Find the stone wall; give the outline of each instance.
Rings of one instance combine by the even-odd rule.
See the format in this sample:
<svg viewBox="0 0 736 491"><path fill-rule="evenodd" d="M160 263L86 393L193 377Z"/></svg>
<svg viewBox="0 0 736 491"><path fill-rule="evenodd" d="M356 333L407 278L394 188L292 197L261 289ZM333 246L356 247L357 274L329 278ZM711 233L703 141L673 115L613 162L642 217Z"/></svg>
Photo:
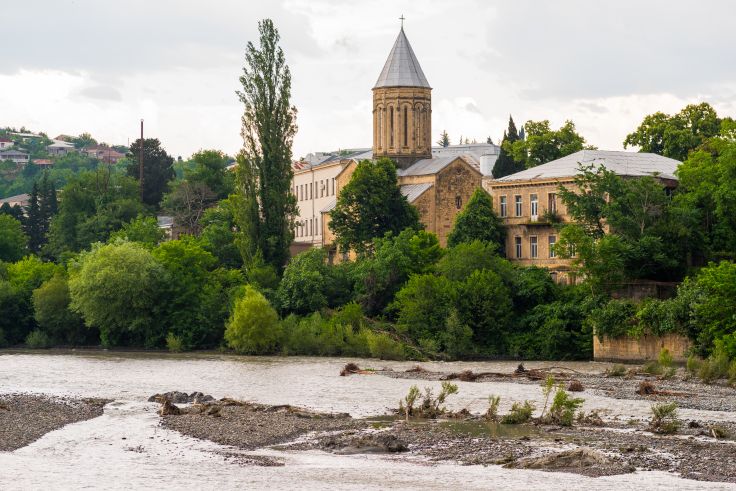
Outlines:
<svg viewBox="0 0 736 491"><path fill-rule="evenodd" d="M463 209L476 189L481 186L482 175L473 169L466 163L459 158L436 174L435 187L435 228L434 232L437 236L441 245L446 247L447 237L453 228L456 215Z"/></svg>
<svg viewBox="0 0 736 491"><path fill-rule="evenodd" d="M626 337L614 338L594 336L594 360L599 361L639 361L656 360L663 348L667 348L676 362L685 362L690 344L689 338L678 334L667 334L661 337L653 336L643 336L639 338Z"/></svg>

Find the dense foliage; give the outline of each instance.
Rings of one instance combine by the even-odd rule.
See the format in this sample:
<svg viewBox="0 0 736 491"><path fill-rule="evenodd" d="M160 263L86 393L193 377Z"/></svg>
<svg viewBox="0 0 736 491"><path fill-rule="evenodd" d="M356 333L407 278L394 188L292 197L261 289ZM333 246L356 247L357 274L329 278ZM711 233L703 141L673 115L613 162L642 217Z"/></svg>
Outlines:
<svg viewBox="0 0 736 491"><path fill-rule="evenodd" d="M568 120L564 125L557 130L552 129L548 120L541 121L527 121L524 126L525 136L515 141L508 141L502 146L517 164L521 164L521 169L534 167L560 158L584 149L592 149L596 148L586 144L585 140L576 130L574 123Z"/></svg>
<svg viewBox="0 0 736 491"><path fill-rule="evenodd" d="M493 209L492 199L484 189L478 187L473 194L464 209L456 216L454 226L448 237L448 246L452 247L458 244L478 240L497 245L499 251L503 250L505 239L505 229L501 220Z"/></svg>
<svg viewBox="0 0 736 491"><path fill-rule="evenodd" d="M335 233L337 246L344 251L352 250L361 253L366 252L372 244L372 240L383 236L389 232L397 234L408 227L420 229L418 211L408 203L406 197L402 195L398 183L396 165L389 159L383 158L374 162L365 160L358 163L349 182L341 189L335 208L331 211L329 227Z"/></svg>

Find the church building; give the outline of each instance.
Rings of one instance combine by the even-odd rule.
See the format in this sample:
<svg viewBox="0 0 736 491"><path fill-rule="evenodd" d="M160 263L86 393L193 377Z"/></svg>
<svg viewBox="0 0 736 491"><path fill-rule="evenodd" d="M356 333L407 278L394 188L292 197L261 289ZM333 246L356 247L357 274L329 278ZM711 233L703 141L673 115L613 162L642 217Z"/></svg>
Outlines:
<svg viewBox="0 0 736 491"><path fill-rule="evenodd" d="M407 200L416 207L426 230L437 235L441 244L445 245L455 219L476 189L481 187L483 174L489 173L500 151L493 143L432 147L432 113L431 88L415 55L402 27L373 89L373 144L371 149L360 149L346 155L334 155L316 164L295 163L295 190L300 180L315 181L315 173L323 166L333 188L327 188L331 198L328 204L320 209L320 217L309 217L309 203L305 203L306 214L300 213L299 228L302 221L319 224L320 244L315 243L313 234L311 245L321 245L329 250L331 258L335 256L334 236L329 228L330 211L334 208L341 189L348 183L359 161L387 157L396 163L400 188Z"/></svg>

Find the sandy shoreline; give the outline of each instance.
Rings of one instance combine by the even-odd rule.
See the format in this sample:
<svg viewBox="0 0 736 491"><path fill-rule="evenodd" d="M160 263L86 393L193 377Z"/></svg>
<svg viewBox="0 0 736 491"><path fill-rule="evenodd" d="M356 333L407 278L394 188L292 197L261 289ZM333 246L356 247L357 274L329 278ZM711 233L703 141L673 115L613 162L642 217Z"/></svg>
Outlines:
<svg viewBox="0 0 736 491"><path fill-rule="evenodd" d="M109 401L101 399L85 399L63 398L32 394L0 394L0 451L12 451L25 446L38 439L48 432L59 429L69 424L90 419L102 415L104 405Z"/></svg>

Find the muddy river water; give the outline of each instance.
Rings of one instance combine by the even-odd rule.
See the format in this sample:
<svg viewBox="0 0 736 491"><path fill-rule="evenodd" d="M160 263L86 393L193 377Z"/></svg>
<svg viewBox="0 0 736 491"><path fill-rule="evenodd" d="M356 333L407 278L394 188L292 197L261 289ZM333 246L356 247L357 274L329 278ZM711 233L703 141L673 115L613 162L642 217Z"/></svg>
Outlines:
<svg viewBox="0 0 736 491"><path fill-rule="evenodd" d="M283 467L244 466L228 460L213 443L193 439L158 426L157 404L145 402L151 394L173 390L201 391L217 398L228 397L269 404L290 404L322 411L347 412L355 417L382 414L396 403L416 381L374 375L339 377L339 370L349 359L321 358L240 357L215 354L172 354L85 352L0 352L0 393L25 392L113 399L101 417L66 426L15 452L0 452L0 489L111 489L193 487L205 489L581 489L727 489L729 485L689 481L663 472L640 472L608 477L590 478L569 474L507 469L497 466L466 466L413 461L382 455L336 455L320 452L261 450L252 453L259 455L276 455L285 462ZM502 395L501 413L515 400L541 400L541 391L536 385L501 382L481 383L458 382L460 391L447 405L456 409L466 407L472 412L484 412L489 394ZM584 410L600 409L608 417L648 417L650 405L644 401L620 400L586 394ZM429 370L454 371L462 370L511 372L516 365L512 362L422 363ZM715 420L734 419L731 413L682 409L681 416ZM407 369L414 363L356 360L361 367ZM607 365L596 363L568 363L564 366L581 371L601 372ZM420 386L439 387L439 382L418 382ZM542 363L526 363L527 368L546 366Z"/></svg>

